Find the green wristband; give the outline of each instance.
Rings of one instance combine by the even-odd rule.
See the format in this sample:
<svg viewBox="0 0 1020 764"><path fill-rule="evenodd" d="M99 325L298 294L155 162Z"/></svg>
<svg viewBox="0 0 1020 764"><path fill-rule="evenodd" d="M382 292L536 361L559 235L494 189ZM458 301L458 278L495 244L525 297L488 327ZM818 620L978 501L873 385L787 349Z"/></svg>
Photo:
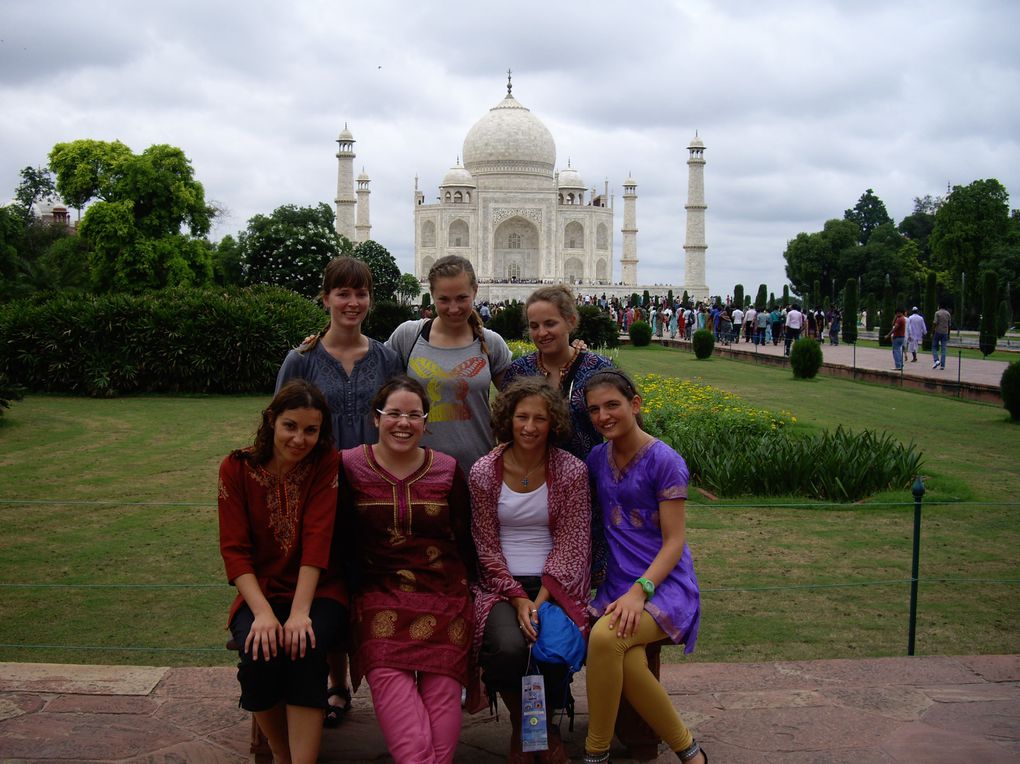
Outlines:
<svg viewBox="0 0 1020 764"><path fill-rule="evenodd" d="M654 595L655 589L655 584L649 578L644 577L637 578L635 583L639 584L643 591L644 592L646 601L650 599Z"/></svg>

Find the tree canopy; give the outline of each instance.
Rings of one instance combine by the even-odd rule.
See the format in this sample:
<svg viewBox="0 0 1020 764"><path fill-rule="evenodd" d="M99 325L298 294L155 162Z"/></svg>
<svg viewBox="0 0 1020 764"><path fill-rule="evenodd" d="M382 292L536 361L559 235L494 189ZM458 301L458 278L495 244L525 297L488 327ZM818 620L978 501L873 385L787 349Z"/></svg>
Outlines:
<svg viewBox="0 0 1020 764"><path fill-rule="evenodd" d="M867 243L873 231L879 227L893 222L888 213L884 204L878 196L869 188L859 199L854 207L845 211L843 219L855 223L859 230L858 240L862 245Z"/></svg>
<svg viewBox="0 0 1020 764"><path fill-rule="evenodd" d="M352 243L335 231L333 210L325 202L314 206L300 207L293 205L282 205L268 215L258 214L249 219L246 229L239 234L237 244L244 284L270 284L287 288L312 298L316 297L321 287L323 269L330 260L343 254L352 255Z"/></svg>
<svg viewBox="0 0 1020 764"><path fill-rule="evenodd" d="M353 256L365 262L372 271L374 284L374 295L376 301L390 301L395 300L400 283L401 274L394 258L386 248L374 240L367 240L357 245L353 251Z"/></svg>

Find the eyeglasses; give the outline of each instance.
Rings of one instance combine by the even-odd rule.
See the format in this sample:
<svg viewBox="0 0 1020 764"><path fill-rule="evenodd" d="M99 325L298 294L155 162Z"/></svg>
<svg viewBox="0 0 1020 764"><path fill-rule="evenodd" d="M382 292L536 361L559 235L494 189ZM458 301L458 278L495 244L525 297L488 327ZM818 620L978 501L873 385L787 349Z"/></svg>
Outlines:
<svg viewBox="0 0 1020 764"><path fill-rule="evenodd" d="M416 424L425 421L428 415L427 413L417 412L406 413L394 410L386 411L376 409L380 417L390 422L397 423L401 418L406 418L409 423Z"/></svg>

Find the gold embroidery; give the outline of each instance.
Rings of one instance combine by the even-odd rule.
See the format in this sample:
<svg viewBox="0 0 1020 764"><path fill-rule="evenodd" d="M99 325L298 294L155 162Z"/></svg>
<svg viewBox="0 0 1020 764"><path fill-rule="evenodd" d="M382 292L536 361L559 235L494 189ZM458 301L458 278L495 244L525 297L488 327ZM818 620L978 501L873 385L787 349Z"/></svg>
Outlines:
<svg viewBox="0 0 1020 764"><path fill-rule="evenodd" d="M226 486L223 480L219 478L218 485L218 494L220 499L224 500L229 499L229 494L226 488Z"/></svg>
<svg viewBox="0 0 1020 764"><path fill-rule="evenodd" d="M372 626L372 636L378 638L387 638L392 637L395 632L395 626L397 619L397 613L391 609L377 612L373 619Z"/></svg>
<svg viewBox="0 0 1020 764"><path fill-rule="evenodd" d="M663 489L659 493L658 499L661 501L665 501L686 498L686 489L682 486L674 486Z"/></svg>
<svg viewBox="0 0 1020 764"><path fill-rule="evenodd" d="M440 557L440 550L435 546L428 546L425 551L425 556L428 562L428 567L438 570L443 570L443 563Z"/></svg>
<svg viewBox="0 0 1020 764"><path fill-rule="evenodd" d="M463 617L458 616L452 620L448 627L447 632L451 643L457 646L463 646L467 641L467 623Z"/></svg>
<svg viewBox="0 0 1020 764"><path fill-rule="evenodd" d="M405 569L396 571L396 575L400 578L399 589L406 592L412 592L416 591L416 578L413 572Z"/></svg>
<svg viewBox="0 0 1020 764"><path fill-rule="evenodd" d="M641 515L640 510L635 508L630 511L629 517L629 521L632 526L638 528L643 527L644 523L644 519Z"/></svg>
<svg viewBox="0 0 1020 764"><path fill-rule="evenodd" d="M433 502L425 502L424 507L425 513L430 517L437 517L442 511L444 504Z"/></svg>
<svg viewBox="0 0 1020 764"><path fill-rule="evenodd" d="M610 512L610 521L614 526L618 526L622 524L623 518L622 508L618 506L613 506Z"/></svg>
<svg viewBox="0 0 1020 764"><path fill-rule="evenodd" d="M430 639L434 632L437 620L433 615L426 615L416 618L409 627L409 633L412 639L423 641Z"/></svg>
<svg viewBox="0 0 1020 764"><path fill-rule="evenodd" d="M660 518L659 511L655 510L650 514L649 519L649 524L653 527L660 528Z"/></svg>

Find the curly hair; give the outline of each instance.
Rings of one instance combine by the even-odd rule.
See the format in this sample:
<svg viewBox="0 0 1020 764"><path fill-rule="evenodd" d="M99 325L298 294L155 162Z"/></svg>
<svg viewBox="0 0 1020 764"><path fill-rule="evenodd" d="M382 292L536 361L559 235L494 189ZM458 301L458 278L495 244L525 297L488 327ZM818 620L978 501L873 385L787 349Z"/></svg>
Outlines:
<svg viewBox="0 0 1020 764"><path fill-rule="evenodd" d="M564 443L572 434L571 422L567 406L560 392L551 386L542 377L532 376L516 380L498 395L492 406L491 423L495 439L500 443L508 443L513 441L513 418L519 403L527 397L538 396L545 402L550 421L549 444Z"/></svg>
<svg viewBox="0 0 1020 764"><path fill-rule="evenodd" d="M319 411L322 417L318 441L306 458L316 460L333 445L332 418L327 402L318 387L304 379L296 378L286 383L273 398L269 405L261 414L261 420L252 448L233 452L235 458L246 459L264 467L273 458L274 440L274 426L276 418L285 411L300 408L311 408Z"/></svg>

